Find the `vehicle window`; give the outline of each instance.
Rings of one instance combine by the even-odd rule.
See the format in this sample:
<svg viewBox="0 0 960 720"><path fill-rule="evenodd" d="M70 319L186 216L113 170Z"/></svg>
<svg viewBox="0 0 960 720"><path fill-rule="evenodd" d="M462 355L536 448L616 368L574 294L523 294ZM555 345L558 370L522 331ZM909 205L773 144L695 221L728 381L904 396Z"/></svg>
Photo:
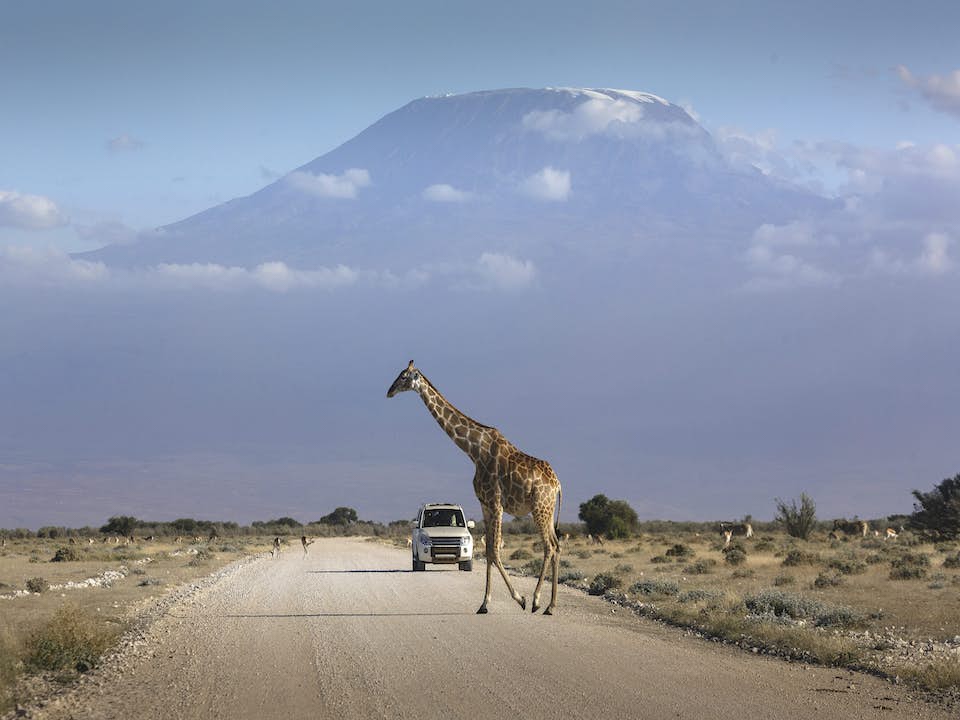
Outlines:
<svg viewBox="0 0 960 720"><path fill-rule="evenodd" d="M465 527L463 515L460 510L448 509L439 509L433 510L429 509L424 511L424 514L422 527Z"/></svg>

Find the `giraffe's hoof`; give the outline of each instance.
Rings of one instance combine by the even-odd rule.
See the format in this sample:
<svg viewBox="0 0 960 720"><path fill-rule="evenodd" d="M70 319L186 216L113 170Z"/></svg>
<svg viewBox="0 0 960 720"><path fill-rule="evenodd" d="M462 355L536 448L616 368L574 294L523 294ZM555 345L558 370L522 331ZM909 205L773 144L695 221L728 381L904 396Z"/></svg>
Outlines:
<svg viewBox="0 0 960 720"><path fill-rule="evenodd" d="M532 609L531 611L532 613L536 613L539 608L539 607L538 603L534 602L532 605Z"/></svg>
<svg viewBox="0 0 960 720"><path fill-rule="evenodd" d="M526 598L522 596L519 602L520 605L522 610L526 610Z"/></svg>
<svg viewBox="0 0 960 720"><path fill-rule="evenodd" d="M477 611L476 614L487 614L488 612L487 608L485 606L481 606Z"/></svg>
<svg viewBox="0 0 960 720"><path fill-rule="evenodd" d="M543 615L551 616L553 613L550 607L549 607L544 610Z"/></svg>

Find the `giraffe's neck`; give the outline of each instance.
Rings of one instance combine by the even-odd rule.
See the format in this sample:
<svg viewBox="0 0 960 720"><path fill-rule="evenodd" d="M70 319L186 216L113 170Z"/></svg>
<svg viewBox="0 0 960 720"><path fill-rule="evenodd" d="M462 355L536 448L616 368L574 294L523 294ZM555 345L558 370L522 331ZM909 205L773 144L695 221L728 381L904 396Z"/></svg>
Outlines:
<svg viewBox="0 0 960 720"><path fill-rule="evenodd" d="M456 445L476 462L483 460L490 451L494 429L479 423L463 413L450 403L426 378L421 375L423 381L419 390L420 397L431 414Z"/></svg>

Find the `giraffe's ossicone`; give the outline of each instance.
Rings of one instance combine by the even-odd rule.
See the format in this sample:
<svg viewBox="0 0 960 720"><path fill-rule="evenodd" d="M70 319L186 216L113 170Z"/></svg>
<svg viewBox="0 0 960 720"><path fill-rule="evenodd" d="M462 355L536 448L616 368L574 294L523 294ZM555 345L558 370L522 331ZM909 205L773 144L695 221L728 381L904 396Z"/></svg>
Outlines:
<svg viewBox="0 0 960 720"><path fill-rule="evenodd" d="M512 597L525 610L527 600L514 589L500 558L503 512L519 517L531 514L541 535L544 551L543 562L533 598L532 611L536 612L540 605L540 594L548 563L552 570L552 586L551 599L543 614L551 615L557 603L560 546L556 531L555 514L558 522L562 495L560 483L549 463L523 453L505 438L496 428L480 424L457 409L428 381L411 360L386 392L388 398L406 390L418 393L430 413L458 447L470 457L475 466L474 489L482 508L486 532L485 547L487 563L486 584L483 602L477 612L486 613L491 594L491 575L493 566L497 567Z"/></svg>

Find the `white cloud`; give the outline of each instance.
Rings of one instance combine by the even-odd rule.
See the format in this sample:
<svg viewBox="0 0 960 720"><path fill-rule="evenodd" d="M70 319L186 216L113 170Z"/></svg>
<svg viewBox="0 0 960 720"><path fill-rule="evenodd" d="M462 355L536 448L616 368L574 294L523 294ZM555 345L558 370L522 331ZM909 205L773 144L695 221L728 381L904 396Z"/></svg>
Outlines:
<svg viewBox="0 0 960 720"><path fill-rule="evenodd" d="M834 274L824 270L792 254L778 253L768 245L755 244L750 247L745 256L746 262L755 275L745 284L744 289L759 291L788 289L798 287L828 284L837 282L840 278Z"/></svg>
<svg viewBox="0 0 960 720"><path fill-rule="evenodd" d="M477 272L483 286L507 290L518 290L530 286L535 280L537 273L535 266L531 261L520 260L505 254L484 252L477 262Z"/></svg>
<svg viewBox="0 0 960 720"><path fill-rule="evenodd" d="M520 186L521 191L525 194L541 200L552 201L566 201L571 193L571 175L569 171L555 169L549 165L523 181Z"/></svg>
<svg viewBox="0 0 960 720"><path fill-rule="evenodd" d="M814 244L816 240L812 224L807 221L796 221L785 225L780 226L769 224L764 224L755 230L752 237L753 243L769 246L806 246Z"/></svg>
<svg viewBox="0 0 960 720"><path fill-rule="evenodd" d="M351 168L338 175L320 173L315 175L305 171L294 171L287 176L286 181L291 187L303 192L322 197L346 199L352 199L357 196L358 190L371 185L370 173L365 169Z"/></svg>
<svg viewBox="0 0 960 720"><path fill-rule="evenodd" d="M36 195L24 194L14 191L8 191L0 190L0 226L5 226L33 230L41 230L54 228L67 224L68 220L52 200L46 197Z"/></svg>
<svg viewBox="0 0 960 720"><path fill-rule="evenodd" d="M162 264L147 268L133 269L110 267L102 263L73 258L62 251L54 249L39 250L29 247L0 246L0 287L47 288L171 292L202 290L214 292L237 292L259 290L277 293L319 291L338 291L356 287L401 291L419 288L431 282L448 282L451 286L482 291L522 290L534 283L537 273L534 263L499 253L483 253L477 261L416 267L400 274L384 269L357 269L342 265L299 270L279 261L268 262L249 268L212 263Z"/></svg>
<svg viewBox="0 0 960 720"><path fill-rule="evenodd" d="M546 111L533 111L523 116L522 123L525 128L542 133L552 140L563 141L579 141L590 135L612 133L626 124L638 123L644 116L642 107L636 103L626 100L603 97L595 97L578 104L571 113L554 109Z"/></svg>
<svg viewBox="0 0 960 720"><path fill-rule="evenodd" d="M30 247L0 246L0 284L16 286L42 286L82 285L87 286L101 284L110 279L110 271L103 263L72 259L62 251L54 249L39 249Z"/></svg>
<svg viewBox="0 0 960 720"><path fill-rule="evenodd" d="M106 148L112 152L124 152L140 150L144 147L144 143L128 134L122 134L118 136L110 139L106 143Z"/></svg>
<svg viewBox="0 0 960 720"><path fill-rule="evenodd" d="M901 80L908 86L918 91L921 95L934 109L960 118L960 70L955 70L945 76L933 75L925 78L916 76L906 67L901 65L897 67L897 72Z"/></svg>
<svg viewBox="0 0 960 720"><path fill-rule="evenodd" d="M422 195L424 199L435 202L457 203L466 201L471 198L471 193L459 190L448 184L434 184L424 189Z"/></svg>
<svg viewBox="0 0 960 720"><path fill-rule="evenodd" d="M922 251L917 263L923 272L936 275L943 274L951 270L953 266L953 262L948 254L948 249L951 243L950 238L940 233L930 233L924 238Z"/></svg>

